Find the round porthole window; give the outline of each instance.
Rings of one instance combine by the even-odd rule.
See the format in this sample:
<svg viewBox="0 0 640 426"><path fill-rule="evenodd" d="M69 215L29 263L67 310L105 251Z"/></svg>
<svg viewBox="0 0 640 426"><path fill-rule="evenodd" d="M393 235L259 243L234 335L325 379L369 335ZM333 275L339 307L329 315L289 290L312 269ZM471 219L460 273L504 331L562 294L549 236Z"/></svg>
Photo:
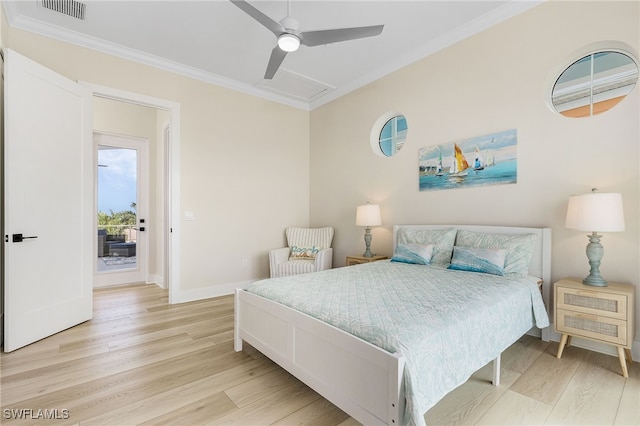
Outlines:
<svg viewBox="0 0 640 426"><path fill-rule="evenodd" d="M582 57L573 63L562 72L555 82L551 94L553 108L562 115L574 118L593 116L608 110L616 105L633 90L638 79L638 64L630 55L618 51L600 50Z"/></svg>
<svg viewBox="0 0 640 426"><path fill-rule="evenodd" d="M404 115L391 112L380 117L373 126L370 138L372 150L378 155L386 157L391 157L401 150L406 140L408 128L407 120Z"/></svg>

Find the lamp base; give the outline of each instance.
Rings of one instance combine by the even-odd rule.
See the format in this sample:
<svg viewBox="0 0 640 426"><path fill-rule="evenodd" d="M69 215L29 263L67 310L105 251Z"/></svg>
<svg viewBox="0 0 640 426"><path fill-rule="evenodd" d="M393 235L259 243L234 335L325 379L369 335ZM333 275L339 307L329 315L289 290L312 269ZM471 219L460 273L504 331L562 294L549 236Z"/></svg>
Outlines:
<svg viewBox="0 0 640 426"><path fill-rule="evenodd" d="M371 239L372 241L371 228L369 227L365 227L365 233L364 237L366 248L365 252L362 257L366 257L369 258L374 257L374 255L371 251L370 249Z"/></svg>
<svg viewBox="0 0 640 426"><path fill-rule="evenodd" d="M604 252L603 246L600 243L600 238L602 236L594 232L588 236L590 241L586 248L586 253L589 260L590 268L590 274L583 280L583 284L591 286L602 287L607 287L607 282L600 274L599 268Z"/></svg>
<svg viewBox="0 0 640 426"><path fill-rule="evenodd" d="M601 277L594 277L590 275L589 276L585 278L582 282L586 285L600 287L606 287L608 286L608 282Z"/></svg>

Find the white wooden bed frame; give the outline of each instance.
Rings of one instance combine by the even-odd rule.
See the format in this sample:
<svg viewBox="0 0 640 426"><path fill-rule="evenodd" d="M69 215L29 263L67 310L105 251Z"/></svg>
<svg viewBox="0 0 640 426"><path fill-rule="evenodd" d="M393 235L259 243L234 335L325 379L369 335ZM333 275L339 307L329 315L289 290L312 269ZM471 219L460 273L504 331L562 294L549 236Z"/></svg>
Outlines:
<svg viewBox="0 0 640 426"><path fill-rule="evenodd" d="M403 425L404 404L403 383L404 358L396 353L392 354L365 341L328 324L288 307L242 290L238 289L235 296L235 319L234 350L241 351L244 340L360 422L367 425ZM393 243L395 248L398 229L425 230L452 228L490 233L509 234L535 233L539 238L530 264L529 274L543 279L543 296L546 306L550 288L551 229L547 228L536 228L454 225L394 225ZM500 356L494 360L494 385L499 382ZM543 330L542 339L548 341L547 333Z"/></svg>

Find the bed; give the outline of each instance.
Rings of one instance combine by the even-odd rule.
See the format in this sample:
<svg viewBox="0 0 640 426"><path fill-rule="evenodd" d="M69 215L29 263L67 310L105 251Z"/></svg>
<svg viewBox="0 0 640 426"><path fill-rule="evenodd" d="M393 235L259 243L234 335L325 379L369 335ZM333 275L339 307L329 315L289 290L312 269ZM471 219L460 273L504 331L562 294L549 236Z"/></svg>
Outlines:
<svg viewBox="0 0 640 426"><path fill-rule="evenodd" d="M500 353L527 332L548 327L548 317L544 302L549 291L551 231L547 228L498 227L460 225L394 225L394 261L381 261L289 277L263 280L235 292L235 350L240 352L244 340L363 424L424 424L424 413L447 393L466 381L475 371L494 360L494 384L499 381ZM503 262L502 274L476 272L479 257L483 268L486 259L492 265ZM470 263L466 257L470 252L475 257ZM542 281L542 296L538 285Z"/></svg>

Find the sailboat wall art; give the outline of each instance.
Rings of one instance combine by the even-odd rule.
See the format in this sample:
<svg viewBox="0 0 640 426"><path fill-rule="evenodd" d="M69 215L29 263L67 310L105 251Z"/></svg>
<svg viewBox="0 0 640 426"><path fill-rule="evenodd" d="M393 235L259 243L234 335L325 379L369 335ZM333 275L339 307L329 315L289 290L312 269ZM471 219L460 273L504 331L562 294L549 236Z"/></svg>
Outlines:
<svg viewBox="0 0 640 426"><path fill-rule="evenodd" d="M438 190L493 185L517 183L517 133L516 128L500 132L436 146L420 148L419 153L419 191Z"/></svg>

